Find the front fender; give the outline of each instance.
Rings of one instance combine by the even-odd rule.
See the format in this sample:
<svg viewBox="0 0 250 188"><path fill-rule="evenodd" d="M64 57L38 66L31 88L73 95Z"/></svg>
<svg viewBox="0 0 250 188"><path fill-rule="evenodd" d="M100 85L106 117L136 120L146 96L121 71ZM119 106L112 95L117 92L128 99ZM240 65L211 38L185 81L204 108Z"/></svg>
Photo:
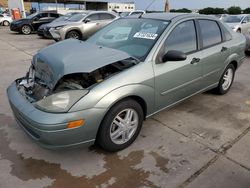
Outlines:
<svg viewBox="0 0 250 188"><path fill-rule="evenodd" d="M95 108L106 108L107 110L111 108L114 104L123 99L129 97L136 96L134 97L139 97L144 100L145 103L147 107L147 111L146 116L153 113L155 104L154 97L154 90L152 87L145 85L137 84L133 84L135 85L129 85L118 88L112 91L103 97L95 106Z"/></svg>

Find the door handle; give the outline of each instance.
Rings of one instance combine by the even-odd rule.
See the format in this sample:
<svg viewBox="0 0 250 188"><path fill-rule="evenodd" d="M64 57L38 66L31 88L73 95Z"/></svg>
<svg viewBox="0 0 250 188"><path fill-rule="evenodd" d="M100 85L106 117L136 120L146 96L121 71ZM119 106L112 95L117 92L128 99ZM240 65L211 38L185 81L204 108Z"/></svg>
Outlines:
<svg viewBox="0 0 250 188"><path fill-rule="evenodd" d="M229 49L226 47L222 47L221 52L227 51Z"/></svg>
<svg viewBox="0 0 250 188"><path fill-rule="evenodd" d="M190 64L193 64L191 65L196 64L199 62L200 62L201 59L199 58L193 58Z"/></svg>

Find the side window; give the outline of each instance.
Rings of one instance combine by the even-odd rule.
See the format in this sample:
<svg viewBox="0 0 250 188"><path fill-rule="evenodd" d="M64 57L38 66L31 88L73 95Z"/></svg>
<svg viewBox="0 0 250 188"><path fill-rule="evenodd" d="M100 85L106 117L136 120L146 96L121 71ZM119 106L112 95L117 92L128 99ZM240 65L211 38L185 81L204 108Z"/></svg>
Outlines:
<svg viewBox="0 0 250 188"><path fill-rule="evenodd" d="M101 13L100 16L100 20L111 20L115 18L115 16L107 13Z"/></svg>
<svg viewBox="0 0 250 188"><path fill-rule="evenodd" d="M201 31L203 46L203 48L209 47L219 43L222 42L222 37L220 28L217 22L216 21L208 20L199 20L199 23Z"/></svg>
<svg viewBox="0 0 250 188"><path fill-rule="evenodd" d="M221 26L221 28L224 34L225 38L224 40L227 41L232 40L232 36L228 30L223 26Z"/></svg>
<svg viewBox="0 0 250 188"><path fill-rule="evenodd" d="M172 50L176 50L181 51L185 53L189 53L197 50L197 42L196 31L194 23L194 21L186 21L176 26L170 34L165 43L165 48L167 51Z"/></svg>
<svg viewBox="0 0 250 188"><path fill-rule="evenodd" d="M99 20L99 14L93 14L87 17L87 18L91 20L91 21L95 21Z"/></svg>
<svg viewBox="0 0 250 188"><path fill-rule="evenodd" d="M54 18L58 18L59 16L59 14L51 13L50 12L50 17Z"/></svg>

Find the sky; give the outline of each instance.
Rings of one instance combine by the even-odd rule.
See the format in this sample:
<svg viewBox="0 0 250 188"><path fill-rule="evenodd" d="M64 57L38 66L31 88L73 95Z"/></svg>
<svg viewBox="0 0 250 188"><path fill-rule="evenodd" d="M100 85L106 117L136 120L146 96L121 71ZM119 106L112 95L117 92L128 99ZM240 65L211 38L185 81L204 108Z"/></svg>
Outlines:
<svg viewBox="0 0 250 188"><path fill-rule="evenodd" d="M173 9L185 8L192 9L198 9L206 7L218 7L227 8L231 6L239 6L243 9L250 7L250 0L169 0L170 4L170 8ZM144 9L154 0L134 0L137 9ZM150 10L163 10L163 7L165 0L155 0L155 1L150 8ZM119 0L121 1L123 0Z"/></svg>

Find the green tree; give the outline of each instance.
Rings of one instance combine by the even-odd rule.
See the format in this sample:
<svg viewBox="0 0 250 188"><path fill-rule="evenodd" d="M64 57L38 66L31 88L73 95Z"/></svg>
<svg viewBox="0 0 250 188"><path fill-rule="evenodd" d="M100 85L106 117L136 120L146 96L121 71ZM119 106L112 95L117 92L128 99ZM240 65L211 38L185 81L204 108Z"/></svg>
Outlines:
<svg viewBox="0 0 250 188"><path fill-rule="evenodd" d="M241 8L236 6L233 6L229 8L228 7L227 12L230 14L241 14L242 13L242 9Z"/></svg>
<svg viewBox="0 0 250 188"><path fill-rule="evenodd" d="M250 14L250 7L244 10L244 14Z"/></svg>
<svg viewBox="0 0 250 188"><path fill-rule="evenodd" d="M226 12L225 9L221 8L216 8L209 7L199 10L199 13L202 14L210 15L211 14L224 14Z"/></svg>
<svg viewBox="0 0 250 188"><path fill-rule="evenodd" d="M171 9L170 12L174 12L183 13L191 13L192 11L186 8L181 8L183 9Z"/></svg>

